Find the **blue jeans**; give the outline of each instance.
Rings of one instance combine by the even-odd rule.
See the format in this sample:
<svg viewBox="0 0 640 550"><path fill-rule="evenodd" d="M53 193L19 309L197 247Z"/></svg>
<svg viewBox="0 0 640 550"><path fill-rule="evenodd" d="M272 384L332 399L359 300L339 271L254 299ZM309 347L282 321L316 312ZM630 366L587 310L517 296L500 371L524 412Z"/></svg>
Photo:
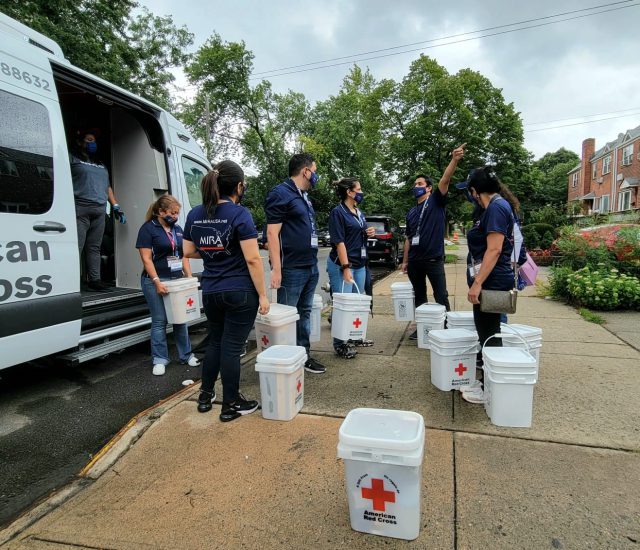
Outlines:
<svg viewBox="0 0 640 550"><path fill-rule="evenodd" d="M301 268L283 268L282 273L281 287L278 290L278 303L296 307L300 318L297 322L296 327L296 342L298 346L305 347L308 357L310 348L309 336L310 332L310 319L313 303L313 297L319 278L319 272L316 264L312 266Z"/></svg>
<svg viewBox="0 0 640 550"><path fill-rule="evenodd" d="M167 319L162 296L158 294L154 283L149 277L141 276L141 288L148 304L151 316L151 352L153 364L159 364L166 365L170 362L168 350L166 329L167 325ZM188 332L188 328L186 324L174 324L173 329L174 339L178 350L179 358L182 362L188 361L192 354L191 346ZM166 278L160 280L170 280Z"/></svg>
<svg viewBox="0 0 640 550"><path fill-rule="evenodd" d="M240 356L257 315L259 303L257 291L253 290L239 290L216 292L203 295L203 303L209 326L209 338L203 364L202 381L201 390L212 392L217 378L220 373L223 387L223 403L234 403L238 396L240 376Z"/></svg>
<svg viewBox="0 0 640 550"><path fill-rule="evenodd" d="M329 257L327 260L327 272L329 276L332 294L339 293L358 293L358 288L361 293L365 294L366 270L366 266L350 270L356 285L344 282L343 275L339 267ZM333 337L333 344L335 350L345 341Z"/></svg>

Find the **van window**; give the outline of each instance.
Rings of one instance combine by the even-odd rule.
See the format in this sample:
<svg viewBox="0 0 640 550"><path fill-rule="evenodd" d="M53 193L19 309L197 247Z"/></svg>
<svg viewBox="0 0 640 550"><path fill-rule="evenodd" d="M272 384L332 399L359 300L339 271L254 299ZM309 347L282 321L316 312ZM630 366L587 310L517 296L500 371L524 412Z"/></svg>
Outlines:
<svg viewBox="0 0 640 550"><path fill-rule="evenodd" d="M186 185L189 202L191 206L202 204L200 185L202 179L209 170L201 164L187 157L183 156L182 159L182 167Z"/></svg>
<svg viewBox="0 0 640 550"><path fill-rule="evenodd" d="M52 138L48 113L45 106L37 102L0 90L0 167L0 212L6 212L30 214L41 214L47 212L51 207L53 199L53 155Z"/></svg>

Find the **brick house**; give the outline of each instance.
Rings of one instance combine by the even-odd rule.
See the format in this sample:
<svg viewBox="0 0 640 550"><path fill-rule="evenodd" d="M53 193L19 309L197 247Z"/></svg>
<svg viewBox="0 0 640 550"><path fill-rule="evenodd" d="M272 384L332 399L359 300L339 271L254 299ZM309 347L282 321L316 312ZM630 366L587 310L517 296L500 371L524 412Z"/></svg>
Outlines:
<svg viewBox="0 0 640 550"><path fill-rule="evenodd" d="M568 172L568 201L570 208L577 203L582 214L603 213L632 210L640 208L640 198L637 191L640 186L640 126L619 134L617 139L606 144L596 152L594 138L585 139L582 144L581 163Z"/></svg>

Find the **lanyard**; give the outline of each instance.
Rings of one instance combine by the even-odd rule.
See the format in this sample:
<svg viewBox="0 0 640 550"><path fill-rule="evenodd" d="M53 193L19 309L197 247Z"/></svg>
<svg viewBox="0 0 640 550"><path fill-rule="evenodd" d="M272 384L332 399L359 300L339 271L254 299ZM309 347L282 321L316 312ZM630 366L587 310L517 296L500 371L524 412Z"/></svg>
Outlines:
<svg viewBox="0 0 640 550"><path fill-rule="evenodd" d="M177 236L173 227L170 232L165 231L165 232L170 243L172 248L172 254L175 255L176 250L176 246Z"/></svg>
<svg viewBox="0 0 640 550"><path fill-rule="evenodd" d="M356 218L356 220L359 225L361 229L364 229L364 224L365 222L361 215L361 213L356 207L356 214L351 213L348 209L346 209L343 203L340 203L341 208L349 215L350 215Z"/></svg>
<svg viewBox="0 0 640 550"><path fill-rule="evenodd" d="M298 195L302 198L306 206L308 215L310 222L312 235L316 235L316 229L315 224L314 213L313 208L307 196L307 193L302 191L294 185L293 186L289 185L289 181L284 184L291 190L296 191Z"/></svg>
<svg viewBox="0 0 640 550"><path fill-rule="evenodd" d="M425 212L430 199L430 197L425 200L423 207L420 213L417 225L416 232L419 235L420 232L422 219Z"/></svg>

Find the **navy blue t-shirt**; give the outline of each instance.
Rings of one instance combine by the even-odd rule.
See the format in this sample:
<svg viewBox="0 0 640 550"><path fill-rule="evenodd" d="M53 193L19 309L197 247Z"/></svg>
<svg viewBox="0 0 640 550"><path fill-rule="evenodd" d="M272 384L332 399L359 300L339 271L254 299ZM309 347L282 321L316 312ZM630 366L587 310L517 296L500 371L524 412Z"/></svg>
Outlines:
<svg viewBox="0 0 640 550"><path fill-rule="evenodd" d="M331 245L330 260L339 265L340 263L337 252L337 243L344 243L347 253L349 263L356 269L364 266L366 261L366 255L367 241L366 232L367 224L364 215L357 209L357 214L353 214L342 202L331 211L328 224L329 228ZM364 248L365 256L363 257L362 252Z"/></svg>
<svg viewBox="0 0 640 550"><path fill-rule="evenodd" d="M471 256L477 265L481 263L487 248L487 234L492 233L502 233L504 237L501 253L494 268L481 287L485 289L498 290L511 290L514 286L514 273L511 263L513 259L513 228L514 220L511 207L507 201L496 194L496 199L492 200L480 218L468 232L467 239L469 251L468 260L468 266L472 265ZM469 286L473 284L473 279L467 269L467 281Z"/></svg>
<svg viewBox="0 0 640 550"><path fill-rule="evenodd" d="M243 207L232 202L218 204L212 217L208 215L204 206L200 205L193 208L188 214L184 232L184 239L194 243L204 263L204 271L201 282L203 294L235 290L255 290L239 241L250 239L257 239L257 231L250 213Z"/></svg>
<svg viewBox="0 0 640 550"><path fill-rule="evenodd" d="M281 268L295 268L310 267L316 265L318 248L311 246L312 235L317 238L315 212L306 194L297 189L294 182L288 178L285 182L276 186L268 193L265 203L265 211L267 224L282 224L280 235Z"/></svg>
<svg viewBox="0 0 640 550"><path fill-rule="evenodd" d="M170 256L183 257L182 247L183 231L179 225L174 225L170 236L163 226L155 218L144 223L139 230L135 248L146 248L152 250L152 260L159 278L168 278L172 277L172 273L168 264L167 259ZM183 272L173 272L173 277L177 275L181 277ZM145 270L144 274L148 275Z"/></svg>
<svg viewBox="0 0 640 550"><path fill-rule="evenodd" d="M444 234L446 219L446 196L441 193L439 189L435 189L426 201L413 207L406 215L406 236L411 243L413 237L419 233L419 243L410 245L408 258L410 262L440 258L444 258Z"/></svg>

